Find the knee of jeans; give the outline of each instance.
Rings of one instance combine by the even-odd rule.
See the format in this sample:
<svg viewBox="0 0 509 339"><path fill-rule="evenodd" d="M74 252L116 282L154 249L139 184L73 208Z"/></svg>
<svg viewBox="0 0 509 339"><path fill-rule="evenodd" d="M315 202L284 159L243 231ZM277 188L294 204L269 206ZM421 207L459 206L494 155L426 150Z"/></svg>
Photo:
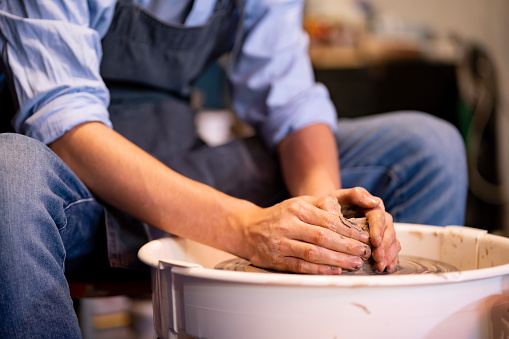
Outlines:
<svg viewBox="0 0 509 339"><path fill-rule="evenodd" d="M12 182L15 181L26 181L28 173L33 171L34 168L42 165L40 161L44 154L48 154L49 151L45 145L34 139L23 135L11 133L0 134L0 180Z"/></svg>
<svg viewBox="0 0 509 339"><path fill-rule="evenodd" d="M4 207L6 203L13 204L18 202L36 199L41 194L45 194L43 188L50 187L50 181L54 187L59 184L54 180L50 180L58 162L56 161L58 158L51 150L42 143L32 138L17 134L10 133L0 134L0 184L1 190L0 199Z"/></svg>
<svg viewBox="0 0 509 339"><path fill-rule="evenodd" d="M408 132L407 146L412 148L414 152L423 156L424 161L442 175L449 177L454 182L459 182L466 187L467 183L467 169L465 145L461 136L457 128L449 122L426 113L416 112L403 112L397 120L401 124L400 129L406 129Z"/></svg>
<svg viewBox="0 0 509 339"><path fill-rule="evenodd" d="M15 205L28 198L36 189L34 185L34 173L30 173L30 170L35 168L37 160L37 155L40 151L36 141L32 139L22 135L10 133L0 134L0 185L2 193L0 195L1 207L6 208L10 208Z"/></svg>

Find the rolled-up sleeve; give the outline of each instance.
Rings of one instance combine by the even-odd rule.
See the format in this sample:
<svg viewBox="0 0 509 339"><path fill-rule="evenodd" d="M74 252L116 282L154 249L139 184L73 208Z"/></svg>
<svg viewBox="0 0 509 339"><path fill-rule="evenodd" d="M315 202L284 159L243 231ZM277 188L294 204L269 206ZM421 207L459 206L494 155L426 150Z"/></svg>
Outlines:
<svg viewBox="0 0 509 339"><path fill-rule="evenodd" d="M302 1L292 0L255 0L246 2L243 42L229 76L232 94L232 106L241 119L252 125L270 147L274 147L287 135L311 124L320 123L327 124L335 132L337 128L337 115L326 88L322 84L316 83L308 54L308 38L302 27Z"/></svg>
<svg viewBox="0 0 509 339"><path fill-rule="evenodd" d="M2 59L7 77L14 91L18 106L17 112L12 122L16 132L35 138L47 144L62 136L65 132L82 123L92 121L99 121L111 127L107 109L109 102L109 93L99 73L101 54L101 36L106 30L113 3L99 4L69 1L69 5L59 1L26 2L17 6L13 1L8 8L0 9L0 26Z"/></svg>

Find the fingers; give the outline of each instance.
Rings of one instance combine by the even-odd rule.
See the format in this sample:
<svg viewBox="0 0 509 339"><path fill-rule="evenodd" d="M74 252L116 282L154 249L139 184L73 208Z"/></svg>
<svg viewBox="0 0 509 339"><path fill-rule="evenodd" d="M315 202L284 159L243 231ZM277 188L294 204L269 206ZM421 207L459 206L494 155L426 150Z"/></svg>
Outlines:
<svg viewBox="0 0 509 339"><path fill-rule="evenodd" d="M275 269L300 273L313 274L325 274L327 275L340 274L342 269L353 270L357 270L361 268L363 264L362 259L357 256L339 252L322 247L314 244L293 240L281 242L279 255L274 257L272 264Z"/></svg>
<svg viewBox="0 0 509 339"><path fill-rule="evenodd" d="M357 187L350 189L341 189L334 192L331 195L337 198L341 206L346 207L354 207L364 209L370 209L375 208L380 205L381 199L373 196L365 189L361 187Z"/></svg>
<svg viewBox="0 0 509 339"><path fill-rule="evenodd" d="M323 207L330 211L322 210L302 199L295 198L265 210L267 219L262 218L263 222L259 223L257 227L251 228L251 238L256 240L253 247L254 253L248 257L254 265L286 271L313 274L340 274L342 269L355 270L360 268L363 262L361 257L369 258L371 249L367 244L354 239L354 236L369 243L369 237L367 233L340 225L339 210L339 205L334 203L334 199L322 201ZM340 227L344 227L343 235L336 232Z"/></svg>
<svg viewBox="0 0 509 339"><path fill-rule="evenodd" d="M380 198L371 196L364 189L356 188L350 194L343 198L348 203L354 203L357 201L358 204L353 206L361 206L363 201L365 202L364 207L372 203L372 207L368 208L365 207L365 215L368 221L370 232L370 241L373 246L372 257L375 262L375 268L380 272L386 271L391 272L396 269L398 262L398 254L401 249L401 245L397 239L392 217L389 213L385 212L385 206Z"/></svg>
<svg viewBox="0 0 509 339"><path fill-rule="evenodd" d="M292 235L293 239L310 244L329 250L329 251L325 253L331 254L330 251L334 251L352 255L355 256L361 256L367 258L369 258L371 254L371 250L368 245L351 238L342 235L322 227L319 227L307 225L302 225L304 226L295 229ZM299 252L292 251L291 254L307 260L307 255L302 256ZM319 263L326 263L322 261L315 261ZM308 246L307 249L311 249Z"/></svg>
<svg viewBox="0 0 509 339"><path fill-rule="evenodd" d="M285 257L281 262L281 266L291 268L284 270L297 273L306 274L334 275L338 275L342 273L342 269L340 267L323 265L314 264L298 258L290 257Z"/></svg>
<svg viewBox="0 0 509 339"><path fill-rule="evenodd" d="M392 224L392 216L384 211L383 209L377 208L378 209L373 209L365 213L369 225L370 231L370 241L372 245L376 247L381 247L383 239L387 223L388 224Z"/></svg>
<svg viewBox="0 0 509 339"><path fill-rule="evenodd" d="M394 272L399 262L399 259L398 254L401 249L401 246L397 238L393 246L391 246L391 249L388 253L387 257L390 258L395 258L393 259L388 261L388 263L385 269L389 272Z"/></svg>
<svg viewBox="0 0 509 339"><path fill-rule="evenodd" d="M357 270L361 268L363 263L362 259L356 256L338 252L327 249L322 247L307 243L296 241L290 243L290 245L286 251L289 254L285 257L290 257L300 259L306 262L320 265L336 267L351 270Z"/></svg>
<svg viewBox="0 0 509 339"><path fill-rule="evenodd" d="M373 251L372 256L375 262L375 268L382 273L385 269L390 272L395 270L398 263L398 254L401 249L400 243L397 239L393 223L393 219L391 215L385 211L385 207L382 200L369 194L364 188L355 188L353 189L336 191L334 196L322 199L315 204L319 208L330 213L335 216L342 213L341 208L345 204L349 206L349 209L360 212L366 216L370 230L370 241L373 246ZM342 226L332 228L329 226L323 226L345 236L360 240L356 236L356 232L351 229L347 230ZM337 201L341 199L341 204Z"/></svg>
<svg viewBox="0 0 509 339"><path fill-rule="evenodd" d="M388 254L383 260L379 262L375 262L375 267L379 272L383 272L384 270L388 272L394 272L399 262L398 252L400 251L401 247L399 241L396 241L392 247L391 245L391 249Z"/></svg>
<svg viewBox="0 0 509 339"><path fill-rule="evenodd" d="M371 254L375 262L375 266L378 271L392 271L397 267L400 244L396 237L391 215L385 212L382 201L378 198L373 197L361 189L351 189L338 198L332 196L323 198L303 197L290 199L265 210L263 218L256 217L255 227L250 227L251 246L249 246L250 253L247 257L254 265L285 271L313 274L340 274L342 269L357 270L362 266L362 257L368 258ZM366 212L366 216L370 225L370 234L355 227L349 227L341 221L341 205L337 202L340 198L349 203L358 202ZM368 245L371 237L373 248L373 254Z"/></svg>
<svg viewBox="0 0 509 339"><path fill-rule="evenodd" d="M319 199L317 203L316 202L316 207L317 207L325 211L332 213L336 215L340 215L341 213L341 207L339 203L337 198L332 196L327 196Z"/></svg>
<svg viewBox="0 0 509 339"><path fill-rule="evenodd" d="M366 244L346 236L337 233L327 228L303 223L295 224L291 231L292 240L284 241L280 243L279 248L281 252L277 260L279 265L289 266L292 271L303 273L334 274L340 274L342 270L336 270L339 268L350 270L357 270L361 268L363 263L361 257L369 258L371 254L371 248ZM332 203L330 208L335 208Z"/></svg>
<svg viewBox="0 0 509 339"><path fill-rule="evenodd" d="M386 271L391 272L395 270L398 263L398 254L401 249L401 246L396 236L396 233L394 228L392 216L389 213L385 212L383 218L385 224L384 229L382 240L378 246L374 246L372 257L375 262L375 268L380 272Z"/></svg>
<svg viewBox="0 0 509 339"><path fill-rule="evenodd" d="M314 201L306 206L302 206L303 201L296 200L294 204L289 209L298 216L300 220L307 224L319 226L327 229L349 238L351 238L364 243L369 243L369 234L366 232L356 228L345 225L338 216L341 214L339 205L336 198L332 197L325 197Z"/></svg>

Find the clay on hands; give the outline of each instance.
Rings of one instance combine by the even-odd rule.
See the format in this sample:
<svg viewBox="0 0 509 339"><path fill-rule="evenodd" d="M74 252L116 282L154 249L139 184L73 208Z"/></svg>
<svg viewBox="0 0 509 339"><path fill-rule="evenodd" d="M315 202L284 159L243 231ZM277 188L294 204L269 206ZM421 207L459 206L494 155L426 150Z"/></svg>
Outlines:
<svg viewBox="0 0 509 339"><path fill-rule="evenodd" d="M345 211L345 212L339 214L340 219L344 225L350 228L354 227L353 228L367 232L369 235L369 225L366 217L352 217L348 218L343 215L349 213ZM363 266L360 269L363 273L369 275L377 273L374 263L375 263L371 256L368 258L362 258L363 262ZM371 251L373 245L369 244Z"/></svg>

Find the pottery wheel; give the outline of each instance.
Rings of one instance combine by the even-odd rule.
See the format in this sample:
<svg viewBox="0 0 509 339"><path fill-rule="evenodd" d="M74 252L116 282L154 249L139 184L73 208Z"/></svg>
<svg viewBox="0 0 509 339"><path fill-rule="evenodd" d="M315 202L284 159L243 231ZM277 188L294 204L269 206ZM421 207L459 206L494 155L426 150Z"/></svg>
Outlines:
<svg viewBox="0 0 509 339"><path fill-rule="evenodd" d="M395 271L391 273L382 272L384 273L361 270L357 271L351 271L343 270L342 275L402 275L421 274L440 273L458 271L458 269L454 266L443 262L430 259L408 256L399 256L399 263ZM288 273L278 271L260 268L253 265L247 260L239 258L236 258L219 263L215 267L215 269L231 271L251 272L260 273Z"/></svg>

